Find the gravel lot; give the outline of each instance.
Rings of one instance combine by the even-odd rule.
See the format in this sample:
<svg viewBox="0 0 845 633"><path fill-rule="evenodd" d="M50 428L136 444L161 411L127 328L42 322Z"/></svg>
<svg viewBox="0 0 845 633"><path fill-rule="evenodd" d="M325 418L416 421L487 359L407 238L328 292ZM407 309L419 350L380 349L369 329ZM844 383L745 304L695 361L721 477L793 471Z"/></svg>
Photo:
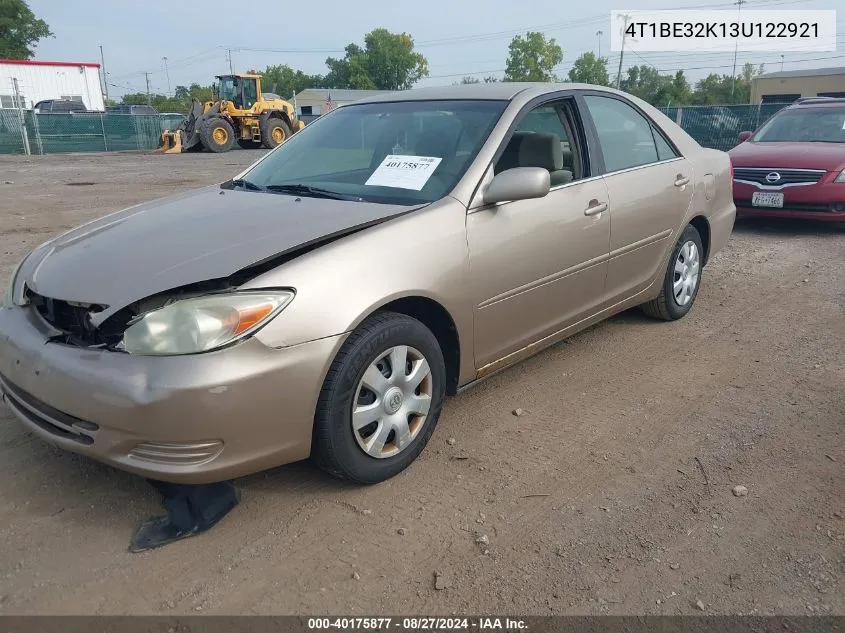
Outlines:
<svg viewBox="0 0 845 633"><path fill-rule="evenodd" d="M53 448L24 432L4 406L0 412L0 613L448 614L452 612L518 614L670 614L707 613L845 613L845 227L807 224L740 222L727 248L706 268L696 309L679 323L657 323L629 311L566 341L450 400L428 449L408 471L384 484L365 488L337 483L305 462L241 480L243 504L209 534L134 556L125 549L139 520L161 511L150 488L141 480ZM107 155L0 157L0 272L6 277L24 253L55 234L121 207L228 178L261 154L255 150L218 155ZM747 497L731 494L736 485L747 486Z"/></svg>

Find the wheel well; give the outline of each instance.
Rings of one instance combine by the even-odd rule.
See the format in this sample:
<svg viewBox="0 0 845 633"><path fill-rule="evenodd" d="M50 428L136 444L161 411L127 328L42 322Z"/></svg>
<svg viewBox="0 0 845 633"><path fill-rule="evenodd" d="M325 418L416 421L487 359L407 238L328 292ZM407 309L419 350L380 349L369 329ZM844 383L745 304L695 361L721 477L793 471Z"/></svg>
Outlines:
<svg viewBox="0 0 845 633"><path fill-rule="evenodd" d="M382 306L379 310L398 312L419 320L430 329L438 341L442 351L446 368L446 393L453 396L457 391L460 371L460 350L458 332L453 320L447 310L436 301L423 297L414 296L402 298Z"/></svg>
<svg viewBox="0 0 845 633"><path fill-rule="evenodd" d="M710 228L709 223L705 217L701 216L695 216L689 223L698 230L701 238L704 251L703 263L706 264L709 258L710 244Z"/></svg>
<svg viewBox="0 0 845 633"><path fill-rule="evenodd" d="M291 121L289 117L285 111L281 110L273 110L263 114L264 119L267 120L273 118L279 118L283 120L291 128Z"/></svg>

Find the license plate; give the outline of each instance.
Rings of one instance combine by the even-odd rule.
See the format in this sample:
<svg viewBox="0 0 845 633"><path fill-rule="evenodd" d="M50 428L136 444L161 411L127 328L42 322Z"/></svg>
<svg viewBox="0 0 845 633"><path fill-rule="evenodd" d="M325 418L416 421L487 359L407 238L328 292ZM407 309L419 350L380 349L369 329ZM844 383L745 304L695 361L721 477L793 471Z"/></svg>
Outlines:
<svg viewBox="0 0 845 633"><path fill-rule="evenodd" d="M782 208L784 203L784 193L754 192L752 196L752 205L756 207L761 207Z"/></svg>

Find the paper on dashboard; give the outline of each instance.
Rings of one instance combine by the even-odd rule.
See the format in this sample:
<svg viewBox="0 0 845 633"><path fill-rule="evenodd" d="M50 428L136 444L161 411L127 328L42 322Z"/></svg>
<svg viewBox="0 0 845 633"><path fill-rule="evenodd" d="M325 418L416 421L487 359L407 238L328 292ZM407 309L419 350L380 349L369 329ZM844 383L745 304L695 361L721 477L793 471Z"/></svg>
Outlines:
<svg viewBox="0 0 845 633"><path fill-rule="evenodd" d="M442 160L440 157L435 157L400 155L391 154L386 157L364 184L371 186L382 186L415 190L419 191L424 187Z"/></svg>

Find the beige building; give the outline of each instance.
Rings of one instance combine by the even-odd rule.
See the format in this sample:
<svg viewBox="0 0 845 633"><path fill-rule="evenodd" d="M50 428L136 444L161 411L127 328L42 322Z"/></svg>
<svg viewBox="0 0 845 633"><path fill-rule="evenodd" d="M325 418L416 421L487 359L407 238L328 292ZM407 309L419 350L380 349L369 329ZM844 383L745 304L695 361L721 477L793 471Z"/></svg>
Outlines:
<svg viewBox="0 0 845 633"><path fill-rule="evenodd" d="M297 115L307 122L325 113L334 107L347 104L368 97L382 94L391 91L376 90L331 89L305 89L297 94L294 99Z"/></svg>
<svg viewBox="0 0 845 633"><path fill-rule="evenodd" d="M836 97L845 97L845 67L803 70L785 71L764 74L752 79L751 96L750 104L757 105L762 103L791 102L801 97L829 96Z"/></svg>

